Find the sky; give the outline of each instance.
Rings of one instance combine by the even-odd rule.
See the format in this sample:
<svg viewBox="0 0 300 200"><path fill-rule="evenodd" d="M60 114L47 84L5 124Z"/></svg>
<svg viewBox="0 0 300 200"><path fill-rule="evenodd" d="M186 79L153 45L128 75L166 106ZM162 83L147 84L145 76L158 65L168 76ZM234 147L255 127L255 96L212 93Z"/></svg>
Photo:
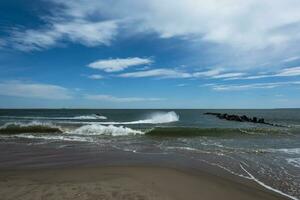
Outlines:
<svg viewBox="0 0 300 200"><path fill-rule="evenodd" d="M179 1L169 0L33 0L0 0L0 108L291 108L300 107L300 0L183 0Z"/></svg>

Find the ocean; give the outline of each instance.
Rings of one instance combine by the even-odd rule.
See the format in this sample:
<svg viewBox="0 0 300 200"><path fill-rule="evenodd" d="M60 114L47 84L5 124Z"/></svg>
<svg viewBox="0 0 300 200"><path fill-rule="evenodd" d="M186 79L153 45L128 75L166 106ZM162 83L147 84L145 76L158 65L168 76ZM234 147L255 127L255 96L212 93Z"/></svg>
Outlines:
<svg viewBox="0 0 300 200"><path fill-rule="evenodd" d="M105 163L109 165L124 163L145 164L162 164L183 165L196 168L197 163L204 163L221 169L235 176L252 180L266 188L294 199L300 198L300 109L234 110L176 109L169 110L139 109L135 110L103 109L1 109L0 114L0 168L16 168L60 166L71 166L77 164ZM263 118L266 122L279 125L275 126L257 123L231 121L223 120L211 115L205 115L206 112L217 112Z"/></svg>

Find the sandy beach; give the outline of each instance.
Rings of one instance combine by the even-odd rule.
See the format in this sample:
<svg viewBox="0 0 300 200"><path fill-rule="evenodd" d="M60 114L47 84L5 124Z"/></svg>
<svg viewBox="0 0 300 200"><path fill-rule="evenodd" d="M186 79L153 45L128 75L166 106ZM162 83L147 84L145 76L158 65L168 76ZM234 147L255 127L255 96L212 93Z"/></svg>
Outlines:
<svg viewBox="0 0 300 200"><path fill-rule="evenodd" d="M203 199L207 200L220 199L227 199L236 200L245 199L268 200L283 199L283 197L278 196L257 186L249 184L242 184L220 177L205 173L194 174L170 168L156 167L139 167L97 167L89 168L85 167L75 168L28 170L2 170L0 173L0 199L11 200L15 200L19 199L26 200L57 200L78 199L82 200L109 199L158 199L176 199L180 200L191 199Z"/></svg>

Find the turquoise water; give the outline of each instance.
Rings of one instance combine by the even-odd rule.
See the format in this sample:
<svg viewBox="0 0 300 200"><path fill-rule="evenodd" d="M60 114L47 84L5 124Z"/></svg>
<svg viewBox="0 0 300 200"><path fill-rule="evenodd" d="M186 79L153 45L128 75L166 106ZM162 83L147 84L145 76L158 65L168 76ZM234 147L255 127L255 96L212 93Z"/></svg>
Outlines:
<svg viewBox="0 0 300 200"><path fill-rule="evenodd" d="M163 155L165 159L181 156L194 162L202 162L219 167L234 175L253 180L276 191L296 198L300 198L300 109L249 110L76 110L61 109L57 110L0 110L0 145L2 146L0 167L8 166L12 168L15 163L21 166L29 162L28 157L32 158L36 156L37 163L42 161L47 166L47 158L51 157L51 149L62 152L71 151L75 152L79 150L83 152L111 152L116 150L132 154L147 155L147 159L154 159L156 155ZM243 115L254 117L264 118L266 122L283 125L285 127L276 127L262 124L228 121L219 119L214 116L204 115L205 112L216 112ZM15 150L18 145L25 145L28 154ZM48 149L44 157L35 152L46 148ZM16 156L20 161L12 162L8 155L12 157ZM23 157L18 156L22 153Z"/></svg>

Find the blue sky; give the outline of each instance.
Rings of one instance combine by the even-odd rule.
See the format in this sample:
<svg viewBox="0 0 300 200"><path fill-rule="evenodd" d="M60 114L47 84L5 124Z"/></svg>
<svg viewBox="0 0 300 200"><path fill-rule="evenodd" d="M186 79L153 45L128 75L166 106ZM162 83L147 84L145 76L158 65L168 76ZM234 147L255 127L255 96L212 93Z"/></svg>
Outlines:
<svg viewBox="0 0 300 200"><path fill-rule="evenodd" d="M89 0L34 0L30 1L4 0L0 2L0 108L7 108L145 108L267 108L300 107L300 0L221 0L204 1L200 0L165 1L153 0L146 1L134 0Z"/></svg>

